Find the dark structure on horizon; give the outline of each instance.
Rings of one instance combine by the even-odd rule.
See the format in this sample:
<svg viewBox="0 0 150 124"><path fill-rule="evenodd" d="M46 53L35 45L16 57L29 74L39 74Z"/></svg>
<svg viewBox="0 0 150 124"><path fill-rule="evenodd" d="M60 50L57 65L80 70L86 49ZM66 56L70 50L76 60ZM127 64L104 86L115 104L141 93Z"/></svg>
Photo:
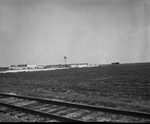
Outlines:
<svg viewBox="0 0 150 124"><path fill-rule="evenodd" d="M116 65L117 64L121 64L118 62L114 62L110 64Z"/></svg>

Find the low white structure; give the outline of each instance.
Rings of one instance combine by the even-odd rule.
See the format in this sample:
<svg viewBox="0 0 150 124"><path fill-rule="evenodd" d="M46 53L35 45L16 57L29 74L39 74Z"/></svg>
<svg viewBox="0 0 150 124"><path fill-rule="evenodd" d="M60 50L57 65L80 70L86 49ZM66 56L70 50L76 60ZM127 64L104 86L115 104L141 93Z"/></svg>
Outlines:
<svg viewBox="0 0 150 124"><path fill-rule="evenodd" d="M88 67L95 67L99 66L99 64L89 64Z"/></svg>
<svg viewBox="0 0 150 124"><path fill-rule="evenodd" d="M68 68L48 68L38 69L40 68L34 69L22 69L18 68L20 69L16 68L13 67L13 70L11 66L10 70L2 71L0 71L0 73L15 73L24 72L28 72L41 71L47 71L51 70L64 69L70 69Z"/></svg>
<svg viewBox="0 0 150 124"><path fill-rule="evenodd" d="M37 69L44 69L45 66L43 65L37 65Z"/></svg>
<svg viewBox="0 0 150 124"><path fill-rule="evenodd" d="M71 64L69 65L73 68L77 68L88 67L88 63L78 63L76 64Z"/></svg>
<svg viewBox="0 0 150 124"><path fill-rule="evenodd" d="M25 64L20 64L18 65L11 65L9 68L9 70L18 70L31 69L36 69L37 67L37 65L33 65Z"/></svg>

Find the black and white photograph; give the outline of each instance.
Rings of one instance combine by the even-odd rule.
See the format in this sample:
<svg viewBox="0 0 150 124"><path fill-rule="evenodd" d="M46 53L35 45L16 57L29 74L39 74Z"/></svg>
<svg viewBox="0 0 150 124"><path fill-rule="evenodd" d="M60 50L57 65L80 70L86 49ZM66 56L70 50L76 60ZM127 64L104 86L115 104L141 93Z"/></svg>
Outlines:
<svg viewBox="0 0 150 124"><path fill-rule="evenodd" d="M150 123L150 0L0 0L0 123L7 122L97 122L120 123Z"/></svg>

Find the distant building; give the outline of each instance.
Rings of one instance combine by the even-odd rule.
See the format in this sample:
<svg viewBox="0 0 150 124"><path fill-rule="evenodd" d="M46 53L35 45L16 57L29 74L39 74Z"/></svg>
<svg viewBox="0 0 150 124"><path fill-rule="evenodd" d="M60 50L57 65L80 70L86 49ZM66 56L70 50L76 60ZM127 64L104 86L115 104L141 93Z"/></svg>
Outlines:
<svg viewBox="0 0 150 124"><path fill-rule="evenodd" d="M46 65L45 68L75 68L88 67L88 63L78 63L74 64L65 64L51 65Z"/></svg>
<svg viewBox="0 0 150 124"><path fill-rule="evenodd" d="M97 64L89 64L88 67L96 67L100 65Z"/></svg>
<svg viewBox="0 0 150 124"><path fill-rule="evenodd" d="M20 64L18 65L11 65L9 68L9 70L17 70L30 69L36 69L37 67L37 65L33 65L25 64Z"/></svg>
<svg viewBox="0 0 150 124"><path fill-rule="evenodd" d="M58 64L56 65L45 65L44 68L62 68L69 67L64 64Z"/></svg>
<svg viewBox="0 0 150 124"><path fill-rule="evenodd" d="M110 63L113 64L121 64L118 62L113 62L115 63Z"/></svg>
<svg viewBox="0 0 150 124"><path fill-rule="evenodd" d="M77 68L88 67L88 63L78 63L74 64L66 64L72 68Z"/></svg>
<svg viewBox="0 0 150 124"><path fill-rule="evenodd" d="M37 67L35 68L40 69L44 69L46 67L43 65L37 65Z"/></svg>

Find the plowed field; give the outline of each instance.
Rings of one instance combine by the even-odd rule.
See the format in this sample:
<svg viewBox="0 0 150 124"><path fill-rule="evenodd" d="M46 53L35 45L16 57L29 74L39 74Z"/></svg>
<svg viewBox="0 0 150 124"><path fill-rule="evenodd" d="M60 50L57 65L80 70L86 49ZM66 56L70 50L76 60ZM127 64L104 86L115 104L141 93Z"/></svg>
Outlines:
<svg viewBox="0 0 150 124"><path fill-rule="evenodd" d="M48 71L34 72L30 72L10 73L0 74L0 92L12 92L18 94L43 97L48 98L62 99L65 100L77 102L81 102L90 104L94 104L104 106L120 108L127 109L131 109L141 111L146 111L150 112L150 63L138 63L134 64L130 64L110 65L102 65L98 67L83 68L79 68L59 70Z"/></svg>

